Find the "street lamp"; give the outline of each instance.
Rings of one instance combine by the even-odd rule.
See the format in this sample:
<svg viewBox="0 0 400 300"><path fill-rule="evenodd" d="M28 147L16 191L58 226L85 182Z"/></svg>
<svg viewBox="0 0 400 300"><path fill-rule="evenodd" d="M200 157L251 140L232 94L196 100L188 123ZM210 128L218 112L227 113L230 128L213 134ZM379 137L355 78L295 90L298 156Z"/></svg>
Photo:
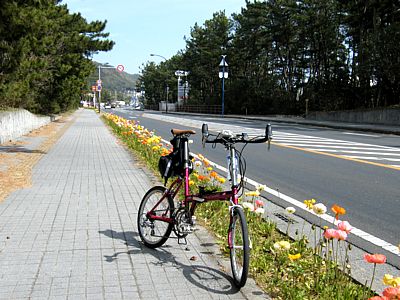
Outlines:
<svg viewBox="0 0 400 300"><path fill-rule="evenodd" d="M182 101L184 101L186 97L186 93L187 77L189 74L189 72L187 71L177 70L174 75L178 77L177 94L178 107L180 105ZM185 76L185 81L182 85L182 81L181 77L182 77Z"/></svg>
<svg viewBox="0 0 400 300"><path fill-rule="evenodd" d="M101 69L108 69L115 68L112 66L104 66L98 65L98 74L97 89L99 93L98 102L98 109L100 114L101 92L102 88L101 73ZM107 65L108 65L108 63L104 64Z"/></svg>
<svg viewBox="0 0 400 300"><path fill-rule="evenodd" d="M228 65L225 59L226 55L222 55L222 57L221 61L219 65L219 78L222 78L222 118L224 115L224 79L228 78Z"/></svg>
<svg viewBox="0 0 400 300"><path fill-rule="evenodd" d="M155 56L163 58L166 62L167 60L164 56L156 54L150 54L150 56Z"/></svg>
<svg viewBox="0 0 400 300"><path fill-rule="evenodd" d="M168 111L168 97L169 87L167 81L166 84L166 111L165 111L167 115ZM161 58L165 60L166 62L167 60L164 56L156 54L150 54L150 56L156 56Z"/></svg>

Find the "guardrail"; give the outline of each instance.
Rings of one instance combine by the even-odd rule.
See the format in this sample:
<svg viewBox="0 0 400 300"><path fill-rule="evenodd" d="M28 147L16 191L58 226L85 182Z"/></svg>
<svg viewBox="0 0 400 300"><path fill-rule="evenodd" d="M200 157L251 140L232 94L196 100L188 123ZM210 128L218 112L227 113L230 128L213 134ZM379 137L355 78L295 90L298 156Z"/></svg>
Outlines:
<svg viewBox="0 0 400 300"><path fill-rule="evenodd" d="M221 114L222 112L222 110L221 105L182 105L176 107L176 111L181 112L199 113L214 114Z"/></svg>

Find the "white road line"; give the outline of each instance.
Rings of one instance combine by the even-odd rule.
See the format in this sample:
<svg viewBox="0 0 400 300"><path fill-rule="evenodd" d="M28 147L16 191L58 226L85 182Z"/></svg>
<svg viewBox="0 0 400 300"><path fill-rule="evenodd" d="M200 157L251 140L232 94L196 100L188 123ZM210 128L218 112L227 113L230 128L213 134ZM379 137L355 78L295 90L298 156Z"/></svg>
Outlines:
<svg viewBox="0 0 400 300"><path fill-rule="evenodd" d="M399 149L392 147L382 146L380 145L363 143L353 142L335 139L320 138L321 141L332 141L338 143L346 143L350 145L354 145L365 146L376 148L385 149L392 151L400 151ZM290 134L280 132L276 132L275 134L274 132L274 140L278 140L281 136L281 134L283 134L283 138L287 138L289 134L290 136L291 137L298 137L298 140L301 141L306 138L314 138L316 137L304 135Z"/></svg>
<svg viewBox="0 0 400 300"><path fill-rule="evenodd" d="M314 144L325 144L330 145L328 144L337 145L346 145L359 146L358 144L354 144L346 142L327 141L325 140L315 139L311 139L291 138L281 138L274 135L273 138L275 142L288 143L295 143Z"/></svg>
<svg viewBox="0 0 400 300"><path fill-rule="evenodd" d="M310 148L306 150L310 150L324 152L333 152L338 153L336 152L344 153L363 154L368 154L368 155L372 154L386 156L399 156L400 158L400 153L390 153L374 152L360 151L342 150L336 150L320 148ZM378 150L381 151L381 149Z"/></svg>
<svg viewBox="0 0 400 300"><path fill-rule="evenodd" d="M397 162L400 161L400 159L389 158L379 157L360 156L344 155L342 155L349 158L362 159L367 160L371 160L388 161L393 161Z"/></svg>
<svg viewBox="0 0 400 300"><path fill-rule="evenodd" d="M367 134L355 133L344 132L341 134L350 135L364 136L371 137L381 137L378 135Z"/></svg>
<svg viewBox="0 0 400 300"><path fill-rule="evenodd" d="M337 146L323 145L323 146L327 148L342 149L362 150L372 150L381 151L384 149L378 148L359 147L347 146ZM281 144L290 146L307 147L317 147L322 145L313 145L300 143L299 143L281 143ZM390 151L400 152L400 150L398 149L394 149ZM275 142L279 143L279 140L278 142L273 139L272 141Z"/></svg>

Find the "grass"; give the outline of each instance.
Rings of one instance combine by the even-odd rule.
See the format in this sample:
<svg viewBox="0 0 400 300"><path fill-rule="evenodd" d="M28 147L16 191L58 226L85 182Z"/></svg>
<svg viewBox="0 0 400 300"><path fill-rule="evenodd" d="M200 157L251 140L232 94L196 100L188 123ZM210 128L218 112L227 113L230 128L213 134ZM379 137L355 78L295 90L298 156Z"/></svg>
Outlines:
<svg viewBox="0 0 400 300"><path fill-rule="evenodd" d="M340 261L337 251L345 249L346 254L349 250L349 244L345 241L328 240L321 236L318 244L314 247L310 246L305 236L299 236L295 239L291 239L276 228L276 224L249 209L245 209L252 246L250 264L250 274L261 288L274 299L366 299L374 294L369 288L354 281L350 275L350 271L347 267L348 259L347 255ZM159 139L154 138L153 134L131 122L108 114L104 119L118 137L138 156L145 162L150 169L156 172L160 155L168 153L169 149L161 145ZM196 212L196 216L200 222L213 232L219 243L224 254L229 255L229 250L226 244L226 239L228 219L228 204L224 202L209 202L199 206ZM218 185L218 176L210 176L213 171L207 164L207 159L203 158L201 164L191 176L192 189L200 184ZM242 201L254 201L254 196L250 199L243 199ZM313 226L315 234L321 232Z"/></svg>

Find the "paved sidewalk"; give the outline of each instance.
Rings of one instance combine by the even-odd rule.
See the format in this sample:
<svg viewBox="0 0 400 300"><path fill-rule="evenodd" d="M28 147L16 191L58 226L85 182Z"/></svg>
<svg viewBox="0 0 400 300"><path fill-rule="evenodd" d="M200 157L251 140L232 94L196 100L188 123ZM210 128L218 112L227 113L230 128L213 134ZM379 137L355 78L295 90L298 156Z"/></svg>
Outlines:
<svg viewBox="0 0 400 300"><path fill-rule="evenodd" d="M154 250L148 249L139 242L136 225L136 215L142 196L154 183L155 179L118 142L93 111L80 110L75 113L76 120L50 150L33 168L32 187L16 191L0 203L0 299L254 299L268 297L257 288L252 280L240 292L235 289L230 280L230 270L226 266L226 261L217 252L218 247L203 228L189 238L189 246L178 245L175 240L169 240L164 247Z"/></svg>

